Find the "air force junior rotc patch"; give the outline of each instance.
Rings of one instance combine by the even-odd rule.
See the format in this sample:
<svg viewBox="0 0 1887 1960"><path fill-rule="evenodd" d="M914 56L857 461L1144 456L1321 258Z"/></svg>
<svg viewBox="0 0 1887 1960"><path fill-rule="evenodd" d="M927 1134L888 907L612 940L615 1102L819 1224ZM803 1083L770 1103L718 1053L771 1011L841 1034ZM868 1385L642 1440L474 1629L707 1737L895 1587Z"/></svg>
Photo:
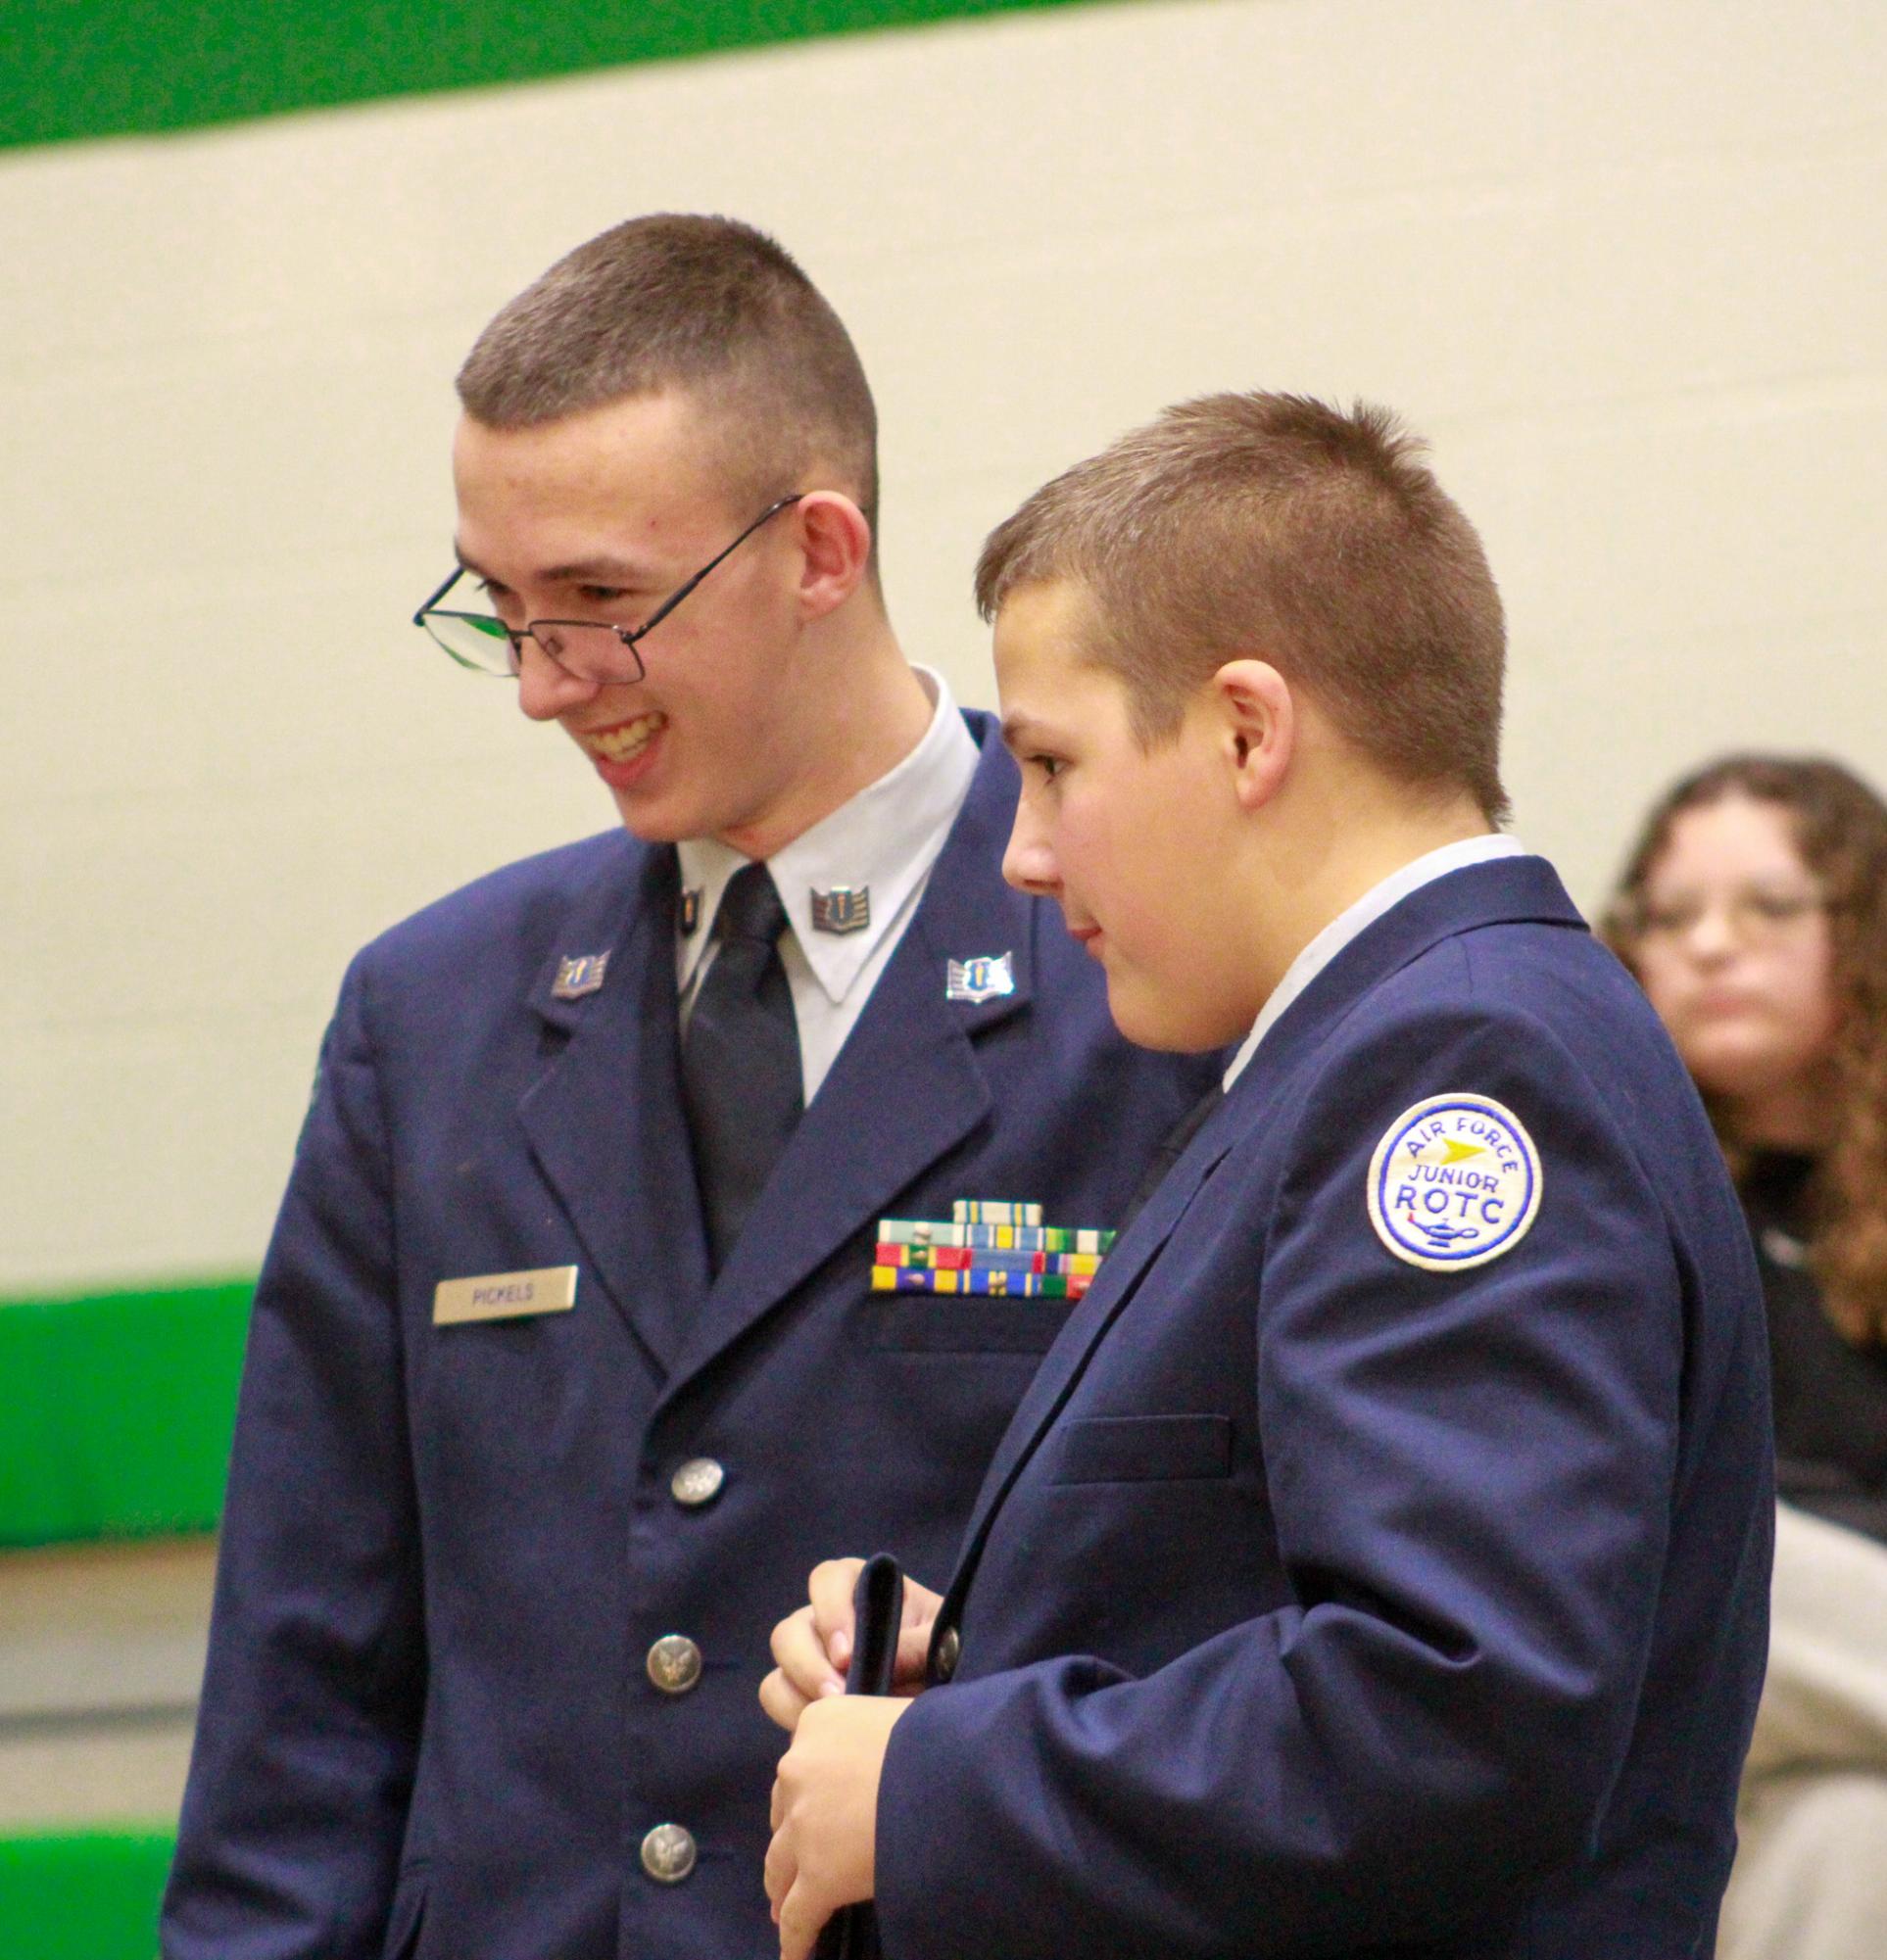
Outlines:
<svg viewBox="0 0 1887 1960"><path fill-rule="evenodd" d="M1542 1172L1538 1152L1517 1116L1493 1099L1470 1091L1432 1096L1407 1109L1390 1126L1376 1149L1369 1171L1368 1203L1372 1221L1380 1240L1397 1258L1425 1269L1439 1271L1479 1266L1510 1250L1528 1231L1541 1202Z"/></svg>

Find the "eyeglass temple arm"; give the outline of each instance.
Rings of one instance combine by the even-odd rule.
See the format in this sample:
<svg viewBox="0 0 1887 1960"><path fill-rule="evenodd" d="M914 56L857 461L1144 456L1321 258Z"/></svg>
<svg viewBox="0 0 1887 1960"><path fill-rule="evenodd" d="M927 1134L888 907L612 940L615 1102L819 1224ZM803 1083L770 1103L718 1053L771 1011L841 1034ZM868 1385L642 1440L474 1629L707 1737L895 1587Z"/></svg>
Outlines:
<svg viewBox="0 0 1887 1960"><path fill-rule="evenodd" d="M637 630L616 629L625 645L631 646L661 621L750 537L781 511L799 502L806 493L796 493L776 501L754 520L736 539L674 593ZM426 614L437 608L439 602L467 569L461 565L456 567L415 611L411 623L423 629ZM530 633L529 627L521 630L504 629L514 644Z"/></svg>
<svg viewBox="0 0 1887 1960"><path fill-rule="evenodd" d="M640 627L633 630L616 629L624 645L631 647L664 619L715 569L754 533L782 510L799 502L806 493L797 493L781 499L767 508L727 547L667 598Z"/></svg>
<svg viewBox="0 0 1887 1960"><path fill-rule="evenodd" d="M436 608L439 602L464 573L466 568L460 565L455 567L444 580L416 610L411 621L413 625L423 627L425 615Z"/></svg>

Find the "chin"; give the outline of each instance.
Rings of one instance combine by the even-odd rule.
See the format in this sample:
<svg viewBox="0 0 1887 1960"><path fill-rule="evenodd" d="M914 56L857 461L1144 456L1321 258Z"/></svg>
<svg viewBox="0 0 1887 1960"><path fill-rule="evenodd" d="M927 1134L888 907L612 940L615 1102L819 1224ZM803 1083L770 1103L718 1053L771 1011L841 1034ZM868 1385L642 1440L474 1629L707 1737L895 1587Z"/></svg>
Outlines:
<svg viewBox="0 0 1887 1960"><path fill-rule="evenodd" d="M1773 1094L1791 1086L1804 1072L1794 1057L1765 1052L1707 1050L1683 1057L1702 1093L1734 1102Z"/></svg>
<svg viewBox="0 0 1887 1960"><path fill-rule="evenodd" d="M1143 988L1118 987L1109 980L1109 1013L1121 1036L1136 1046L1150 1050L1177 1053L1201 1053L1226 1046L1247 1032L1248 1024L1228 1035L1215 1021L1196 1012L1189 1003Z"/></svg>
<svg viewBox="0 0 1887 1960"><path fill-rule="evenodd" d="M618 818L633 837L649 844L667 844L717 834L717 820L708 813L669 796L645 794L632 791L611 791Z"/></svg>
<svg viewBox="0 0 1887 1960"><path fill-rule="evenodd" d="M636 839L649 844L677 843L687 837L703 835L700 830L665 818L661 812L636 808L628 799L617 797L615 806L622 825Z"/></svg>

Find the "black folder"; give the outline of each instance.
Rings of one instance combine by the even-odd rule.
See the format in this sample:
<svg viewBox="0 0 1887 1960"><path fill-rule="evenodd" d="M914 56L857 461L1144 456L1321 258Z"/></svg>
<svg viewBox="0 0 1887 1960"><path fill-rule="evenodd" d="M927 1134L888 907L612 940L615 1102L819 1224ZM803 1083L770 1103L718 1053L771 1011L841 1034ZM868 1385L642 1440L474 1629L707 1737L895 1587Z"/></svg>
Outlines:
<svg viewBox="0 0 1887 1960"><path fill-rule="evenodd" d="M884 1696L892 1694L903 1601L903 1579L896 1560L881 1553L866 1560L855 1587L853 1650L847 1678L847 1693ZM874 1907L866 1901L840 1909L822 1931L816 1949L816 1960L880 1960L881 1950Z"/></svg>

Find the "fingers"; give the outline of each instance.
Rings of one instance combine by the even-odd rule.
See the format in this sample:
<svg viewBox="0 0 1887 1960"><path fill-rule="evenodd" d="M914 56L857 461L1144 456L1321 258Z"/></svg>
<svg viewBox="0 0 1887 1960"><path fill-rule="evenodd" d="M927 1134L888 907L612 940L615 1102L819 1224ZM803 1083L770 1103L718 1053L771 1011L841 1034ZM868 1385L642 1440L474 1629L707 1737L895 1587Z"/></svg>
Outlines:
<svg viewBox="0 0 1887 1960"><path fill-rule="evenodd" d="M924 1687L929 1650L936 1619L943 1602L942 1595L906 1578L902 1617L893 1678L894 1690L914 1695Z"/></svg>
<svg viewBox="0 0 1887 1960"><path fill-rule="evenodd" d="M933 1623L943 1603L943 1595L907 1576L904 1582L903 1619L906 1624L921 1624L927 1627Z"/></svg>
<svg viewBox="0 0 1887 1960"><path fill-rule="evenodd" d="M773 1790L771 1829L773 1833L765 1857L763 1871L765 1888L777 1922L781 1906L797 1876L797 1861L790 1839L780 1830L784 1812L784 1799L777 1778Z"/></svg>
<svg viewBox="0 0 1887 1960"><path fill-rule="evenodd" d="M790 1804L783 1780L776 1776L771 1802L772 1838L765 1856L763 1874L772 1916L780 1931L782 1960L804 1960L813 1950L831 1908L816 1904L811 1891L801 1876L791 1832L782 1828Z"/></svg>
<svg viewBox="0 0 1887 1960"><path fill-rule="evenodd" d="M781 1960L807 1960L832 1910L811 1897L805 1885L796 1883L786 1894L778 1910L778 1920L781 1937Z"/></svg>
<svg viewBox="0 0 1887 1960"><path fill-rule="evenodd" d="M853 1599L863 1560L853 1557L826 1561L815 1567L808 1580L809 1603L776 1624L769 1643L776 1667L762 1682L758 1697L767 1716L788 1733L796 1732L800 1717L812 1702L844 1694L854 1635ZM932 1633L943 1596L913 1581L905 1580L903 1610L894 1674L895 1691L912 1696L923 1688Z"/></svg>
<svg viewBox="0 0 1887 1960"><path fill-rule="evenodd" d="M782 1670L774 1669L763 1680L757 1695L763 1710L774 1723L790 1734L796 1731L800 1717L809 1703L808 1698L797 1690Z"/></svg>
<svg viewBox="0 0 1887 1960"><path fill-rule="evenodd" d="M808 1580L811 1621L817 1639L831 1668L840 1673L848 1666L853 1643L853 1600L858 1577L865 1561L852 1557L825 1561L815 1567Z"/></svg>
<svg viewBox="0 0 1887 1960"><path fill-rule="evenodd" d="M773 1630L770 1643L781 1690L771 1699L764 1685L761 1694L762 1706L782 1727L793 1728L805 1704L822 1697L844 1693L844 1676L833 1664L826 1640L815 1624L815 1608L808 1604L778 1623Z"/></svg>
<svg viewBox="0 0 1887 1960"><path fill-rule="evenodd" d="M777 1770L770 1807L773 1834L764 1864L766 1889L781 1928L782 1954L810 1953L820 1928L837 1908L874 1895L877 1796L890 1734L909 1703L890 1697L852 1696L809 1707Z"/></svg>
<svg viewBox="0 0 1887 1960"><path fill-rule="evenodd" d="M900 1632L895 1665L892 1686L895 1693L915 1695L926 1686L927 1663L932 1632L931 1624L927 1622L919 1626L907 1627Z"/></svg>

